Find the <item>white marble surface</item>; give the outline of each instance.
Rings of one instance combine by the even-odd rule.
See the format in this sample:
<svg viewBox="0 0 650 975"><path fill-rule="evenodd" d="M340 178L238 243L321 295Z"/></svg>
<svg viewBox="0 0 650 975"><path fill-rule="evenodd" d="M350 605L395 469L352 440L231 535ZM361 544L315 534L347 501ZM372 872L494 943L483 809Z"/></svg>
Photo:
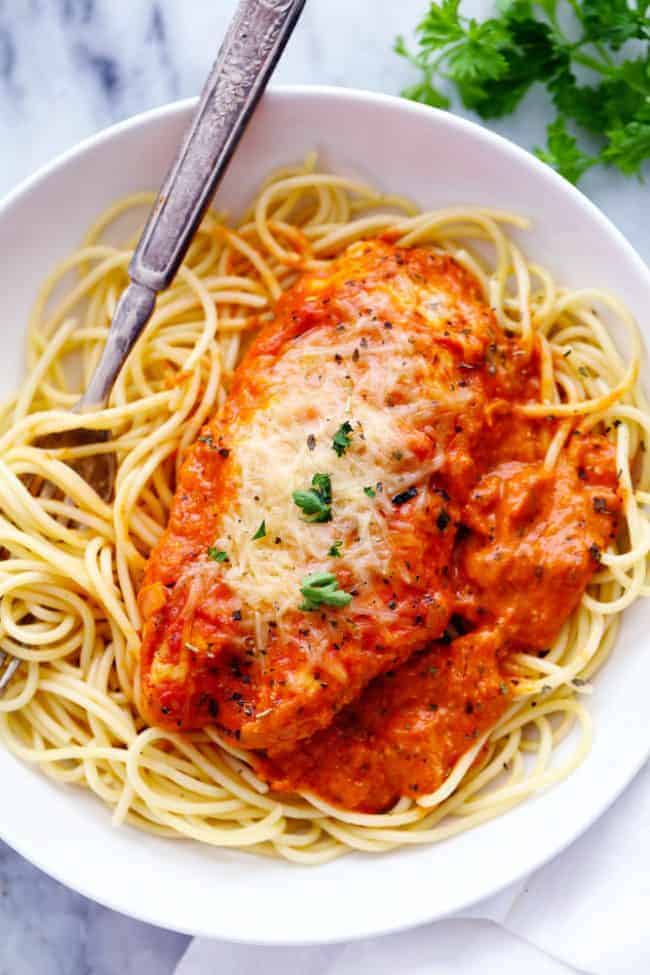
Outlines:
<svg viewBox="0 0 650 975"><path fill-rule="evenodd" d="M53 156L106 125L153 106L197 92L235 5L235 0L0 0L0 195ZM0 843L0 975L170 975L187 939L130 920L87 901L50 880ZM410 31L427 3L421 0L308 0L306 12L278 71L277 81L347 85L395 93L413 77L408 66L390 52L395 33ZM605 210L646 259L650 259L650 231L643 212L646 193L637 183L594 171L583 188ZM547 114L542 93L533 93L514 119L500 125L500 130L529 148L541 140ZM489 9L491 0L469 0L464 7Z"/></svg>

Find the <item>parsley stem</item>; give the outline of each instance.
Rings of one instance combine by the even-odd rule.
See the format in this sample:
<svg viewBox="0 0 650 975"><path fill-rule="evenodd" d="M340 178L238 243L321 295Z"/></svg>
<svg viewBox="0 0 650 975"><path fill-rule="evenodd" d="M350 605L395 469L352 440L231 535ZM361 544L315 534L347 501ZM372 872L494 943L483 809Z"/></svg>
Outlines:
<svg viewBox="0 0 650 975"><path fill-rule="evenodd" d="M608 53L602 44L598 42L592 42L595 49L599 54L605 63L611 66L614 64L613 60Z"/></svg>
<svg viewBox="0 0 650 975"><path fill-rule="evenodd" d="M578 50L577 50L572 53L573 60L582 65L589 68L602 75L607 76L611 75L612 72L609 66L586 54Z"/></svg>

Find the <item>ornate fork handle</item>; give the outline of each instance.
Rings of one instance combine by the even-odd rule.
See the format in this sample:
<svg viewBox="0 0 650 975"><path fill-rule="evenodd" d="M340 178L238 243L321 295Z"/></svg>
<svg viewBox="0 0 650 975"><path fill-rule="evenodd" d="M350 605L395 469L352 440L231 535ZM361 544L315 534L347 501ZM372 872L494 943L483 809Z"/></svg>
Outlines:
<svg viewBox="0 0 650 975"><path fill-rule="evenodd" d="M76 409L83 410L105 405L118 372L153 311L156 294L170 283L177 271L193 237L302 11L306 0L241 0L202 93L194 119L162 187L129 266L130 283L117 306L104 352L87 390Z"/></svg>
<svg viewBox="0 0 650 975"><path fill-rule="evenodd" d="M204 88L194 120L162 189L129 268L132 279L157 292L170 283L237 144L304 5L305 0L242 0L227 33L216 61Z"/></svg>

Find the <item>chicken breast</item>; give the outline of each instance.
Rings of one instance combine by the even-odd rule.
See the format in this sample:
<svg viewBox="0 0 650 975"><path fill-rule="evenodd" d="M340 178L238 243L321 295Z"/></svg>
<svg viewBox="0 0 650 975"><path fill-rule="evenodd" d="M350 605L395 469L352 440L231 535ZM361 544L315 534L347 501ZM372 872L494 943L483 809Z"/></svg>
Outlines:
<svg viewBox="0 0 650 975"><path fill-rule="evenodd" d="M144 622L139 681L139 706L150 724L191 730L213 722L251 748L285 747L322 729L374 679L399 665L443 634L455 600L449 570L462 500L475 482L472 454L484 430L486 410L508 343L473 278L449 257L375 241L355 244L323 270L306 275L280 300L274 321L261 330L238 369L224 408L209 422L183 464L167 530L149 560L138 601ZM522 374L517 380L524 384L537 381Z"/></svg>

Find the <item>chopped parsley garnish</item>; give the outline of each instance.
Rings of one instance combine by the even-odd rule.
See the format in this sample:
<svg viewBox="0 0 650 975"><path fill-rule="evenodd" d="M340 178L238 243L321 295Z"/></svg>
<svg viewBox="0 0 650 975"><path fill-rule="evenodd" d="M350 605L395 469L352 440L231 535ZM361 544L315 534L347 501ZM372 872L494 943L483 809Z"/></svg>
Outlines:
<svg viewBox="0 0 650 975"><path fill-rule="evenodd" d="M376 491L372 486L365 486L363 489L364 492L368 497L373 498L375 497L377 492Z"/></svg>
<svg viewBox="0 0 650 975"><path fill-rule="evenodd" d="M252 535L253 540L258 540L264 538L266 535L266 527L264 519L253 536Z"/></svg>
<svg viewBox="0 0 650 975"><path fill-rule="evenodd" d="M338 607L345 607L352 601L352 595L340 589L338 581L333 573L326 572L319 572L307 576L303 579L300 591L304 598L304 601L299 608L304 611L310 611L318 609L323 605Z"/></svg>
<svg viewBox="0 0 650 975"><path fill-rule="evenodd" d="M211 546L207 548L207 553L210 558L216 562L220 563L229 562L229 557L226 551L216 548L216 546Z"/></svg>
<svg viewBox="0 0 650 975"><path fill-rule="evenodd" d="M302 509L305 520L312 523L322 523L331 521L332 516L331 509L332 496L330 475L318 473L313 476L310 489L294 491L292 497L295 504Z"/></svg>
<svg viewBox="0 0 650 975"><path fill-rule="evenodd" d="M337 541L332 545L328 551L328 555L331 557L335 557L339 558L342 557L341 551L342 541Z"/></svg>
<svg viewBox="0 0 650 975"><path fill-rule="evenodd" d="M351 444L352 425L346 420L340 427L333 437L332 446L333 449L339 457L343 455Z"/></svg>
<svg viewBox="0 0 650 975"><path fill-rule="evenodd" d="M406 503L415 497L416 497L418 492L417 487L411 486L410 488L396 495L392 499L392 504L396 506L400 506Z"/></svg>

